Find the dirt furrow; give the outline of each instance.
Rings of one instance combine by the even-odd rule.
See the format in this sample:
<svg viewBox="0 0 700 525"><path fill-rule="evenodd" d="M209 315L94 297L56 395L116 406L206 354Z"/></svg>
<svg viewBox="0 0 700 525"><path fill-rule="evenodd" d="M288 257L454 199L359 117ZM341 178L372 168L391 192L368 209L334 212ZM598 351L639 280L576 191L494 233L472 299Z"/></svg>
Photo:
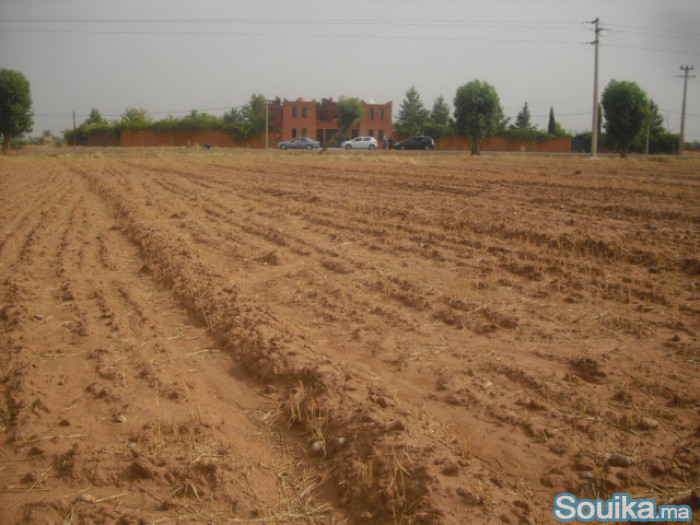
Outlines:
<svg viewBox="0 0 700 525"><path fill-rule="evenodd" d="M61 186L71 185L73 198L54 205L44 216L44 230L33 236L32 249L3 255L3 326L1 396L3 476L0 485L0 514L4 523L31 523L73 520L89 522L118 521L265 519L274 521L332 523L336 518L331 506L313 500L318 479L308 479L297 470L292 435L283 443L276 434L280 410L277 402L259 392L260 385L245 379L237 364L224 355L206 331L194 324L171 296L156 285L137 248L114 229L115 221L104 204L86 189L83 178L67 170L56 181ZM14 197L21 200L29 196L15 192Z"/></svg>
<svg viewBox="0 0 700 525"><path fill-rule="evenodd" d="M563 491L590 498L625 492L666 502L692 501L698 489L697 340L699 187L694 163L647 163L523 157L474 159L465 156L357 155L309 156L243 152L199 155L179 151L147 156L62 159L50 180L68 177L78 195L46 218L60 234L53 241L42 228L24 260L28 274L49 284L44 290L9 273L2 288L10 306L2 311L12 346L49 316L64 348L83 349L70 357L91 373L80 377L85 409L97 428L130 429L126 437L91 453L102 462L114 458L94 479L130 488L120 499L132 516L181 515L195 519L193 502L203 504L200 519L224 518L236 494L248 518L265 506L266 475L257 468L256 491L245 490L236 474L250 458L224 436L250 443L250 432L236 432L239 426L259 430L241 410L275 430L315 490L306 490L294 477L294 469L282 468L287 494L320 494L357 523L547 523L553 495ZM25 428L45 424L41 404L54 413L61 408L46 402L21 347L15 349L3 390L11 409L5 427L26 442ZM84 455L64 448L44 452L61 458L58 480L89 479L88 468L61 467ZM59 253L61 239L68 249L48 269L65 268L62 278L44 273L35 255ZM318 505L314 519L333 521L333 513ZM50 299L54 308L32 317L35 306ZM92 508L111 518L105 501ZM47 372L48 383L60 387L58 377Z"/></svg>
<svg viewBox="0 0 700 525"><path fill-rule="evenodd" d="M286 403L291 419L302 425L332 450L332 436L341 429L355 426L351 423L363 412L365 392L378 390L361 373L342 363L336 363L319 353L314 357L302 357L295 348L316 347L277 316L254 304L237 290L226 290L219 279L220 270L210 263L211 257L194 252L183 238L175 244L168 240L174 238L162 225L159 229L141 224L139 205L115 188L102 185L99 190L120 211L130 235L140 243L153 270L161 273L162 278L173 285L176 293L202 322L226 341L235 353L257 376L279 384L287 396ZM384 455L396 446L393 432L404 433L408 430L401 420L387 421L381 410L389 405L384 401L377 401L379 411L360 434L342 437L349 440L348 450L335 450L337 457L327 457L342 478L361 479L365 468L372 468L377 480L347 488L343 497L353 511L358 513L367 512L377 516L406 512L406 502L411 499L420 515L433 515L426 487L440 480L424 479L410 462L399 468L389 462L373 459ZM345 391L351 377L355 393L345 399L346 405L343 411L330 410L330 403L319 404L334 397L330 393ZM396 485L399 473L412 471L413 485L407 489L405 483L388 491L375 491L377 484ZM411 454L417 457L435 454L428 445L410 447ZM429 443L434 440L422 425L416 425L410 431ZM361 456L348 464L350 449L361 450ZM449 455L461 454L459 447L448 445ZM172 259L175 252L187 255L183 260ZM369 464L364 463L362 457L369 457ZM316 406L328 405L320 412ZM93 185L97 181L87 174ZM348 407L357 407L348 413ZM345 368L344 374L337 373Z"/></svg>

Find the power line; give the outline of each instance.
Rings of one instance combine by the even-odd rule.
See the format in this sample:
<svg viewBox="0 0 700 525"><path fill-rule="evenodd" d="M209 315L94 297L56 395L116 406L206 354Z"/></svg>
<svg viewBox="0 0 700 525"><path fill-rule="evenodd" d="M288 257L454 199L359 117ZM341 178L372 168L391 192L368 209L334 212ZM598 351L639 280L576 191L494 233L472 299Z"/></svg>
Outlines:
<svg viewBox="0 0 700 525"><path fill-rule="evenodd" d="M386 25L401 26L405 25L414 26L445 25L479 27L495 27L506 28L521 27L525 29L530 29L534 26L556 29L565 29L561 25L580 25L579 22L552 21L548 22L533 21L475 20L436 19L432 20L390 19L351 19L295 18L238 18L234 19L0 19L0 23L111 23L116 24L131 23L182 24L250 24L256 23L267 24L271 23L290 24L295 23L333 25Z"/></svg>
<svg viewBox="0 0 700 525"><path fill-rule="evenodd" d="M569 31L571 26L580 26L580 22L560 21L551 21L547 22L537 21L475 20L436 19L432 20L392 19L355 19L301 18L246 18L194 19L158 18L130 18L118 19L90 18L81 19L75 18L16 18L0 20L0 23L10 23L27 24L31 23L86 24L183 24L187 25L258 24L286 24L331 25L349 25L428 27L432 26L443 27L464 27L502 29L521 29L530 31L534 27L541 29L564 30ZM615 29L614 33L642 35L695 40L700 40L700 37L693 33L618 24L608 24L608 27L618 27L624 30Z"/></svg>
<svg viewBox="0 0 700 525"><path fill-rule="evenodd" d="M411 40L451 41L478 42L507 43L557 44L580 45L579 41L532 39L497 38L436 36L404 35L353 34L323 33L287 33L265 32L237 32L163 31L115 30L71 30L49 29L44 30L34 29L9 29L2 32L25 33L83 34L108 35L144 35L167 36L217 36L242 37L325 38L340 39Z"/></svg>
<svg viewBox="0 0 700 525"><path fill-rule="evenodd" d="M263 17L258 18L188 19L166 18L126 18L116 19L94 18L22 18L0 19L0 23L25 24L169 24L197 25L250 24L290 24L360 26L429 27L481 28L486 29L517 29L530 31L534 28L564 31L570 31L572 26L580 26L580 22L560 21L523 21L446 19L424 20L402 19L366 19L292 18ZM248 33L199 31L112 30L45 29L6 29L7 32L44 32L90 34L147 34L184 35L279 36L324 37L335 35L321 34L308 34ZM608 27L619 27L612 32L623 34L632 34L691 40L700 40L699 36L693 33L620 24L608 24ZM347 38L380 38L376 35L338 35ZM634 49L668 52L677 52L672 50L662 50L629 46Z"/></svg>
<svg viewBox="0 0 700 525"><path fill-rule="evenodd" d="M660 111L677 115L681 115L683 113L679 111L660 108ZM688 113L686 111L686 116L697 118L700 118L700 114ZM683 78L680 74L678 78ZM695 78L693 77L688 77L691 78Z"/></svg>
<svg viewBox="0 0 700 525"><path fill-rule="evenodd" d="M688 51L681 51L666 49L650 48L646 47L632 46L616 44L600 44L605 47L640 50L645 51L664 53L678 54L687 55L700 55L700 52Z"/></svg>
<svg viewBox="0 0 700 525"><path fill-rule="evenodd" d="M519 29L531 31L535 25L539 29L565 30L570 31L570 26L581 24L572 22L520 22L451 20L441 20L423 21L378 19L374 20L352 19L348 20L326 19L305 19L250 18L246 19L203 19L199 20L159 19L3 19L0 23L104 23L125 24L129 23L184 24L190 25L203 24L288 24L357 25L409 27L449 27L462 28L467 27L489 29ZM13 33L44 33L67 34L185 36L271 37L294 38L372 39L383 40L423 40L510 43L557 44L577 44L580 42L565 40L451 36L405 35L351 34L325 33L234 31L203 31L116 29L11 29L2 30ZM684 51L616 44L600 44L610 47L665 53L692 55L700 55L700 52ZM687 33L676 33L676 38L700 39L696 37L685 36Z"/></svg>
<svg viewBox="0 0 700 525"><path fill-rule="evenodd" d="M615 30L617 32L650 36L655 36L679 38L685 38L695 40L700 40L700 37L695 33L672 30L666 30L658 28L652 28L618 24L608 24L608 27L618 27L635 30L633 31L623 31Z"/></svg>

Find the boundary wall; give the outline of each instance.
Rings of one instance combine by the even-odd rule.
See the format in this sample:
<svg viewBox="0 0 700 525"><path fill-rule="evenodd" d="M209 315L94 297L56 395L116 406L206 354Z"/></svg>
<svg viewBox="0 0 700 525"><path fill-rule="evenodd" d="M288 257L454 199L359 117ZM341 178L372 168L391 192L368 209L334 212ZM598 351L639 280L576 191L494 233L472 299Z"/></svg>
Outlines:
<svg viewBox="0 0 700 525"><path fill-rule="evenodd" d="M119 134L107 133L90 134L86 139L78 139L78 145L106 147L110 146L133 147L201 147L207 145L213 147L262 149L265 145L264 136L255 137L246 141L239 141L233 138L230 133L220 130L181 132L145 130L122 130ZM535 139L516 139L500 136L494 136L481 140L480 151L487 152L514 152L571 153L572 138L555 138L542 141ZM436 150L446 150L471 151L471 139L461 136L448 136L435 140ZM280 137L280 132L269 132L269 147L275 148Z"/></svg>
<svg viewBox="0 0 700 525"><path fill-rule="evenodd" d="M554 138L545 140L529 139L518 139L502 136L494 136L483 139L480 143L479 150L485 152L519 152L560 153L570 153L572 139L568 138ZM468 137L458 136L447 136L435 141L435 147L439 150L462 150L471 151L471 146L472 142Z"/></svg>

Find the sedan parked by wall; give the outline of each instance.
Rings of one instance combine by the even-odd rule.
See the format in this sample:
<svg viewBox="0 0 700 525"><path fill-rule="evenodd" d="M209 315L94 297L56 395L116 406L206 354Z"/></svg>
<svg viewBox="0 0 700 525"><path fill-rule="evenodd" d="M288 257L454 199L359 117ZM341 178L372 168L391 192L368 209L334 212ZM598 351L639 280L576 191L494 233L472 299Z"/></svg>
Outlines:
<svg viewBox="0 0 700 525"><path fill-rule="evenodd" d="M351 140L342 142L340 147L347 150L356 149L365 149L372 150L376 149L378 144L376 139L372 137L365 136L361 136Z"/></svg>
<svg viewBox="0 0 700 525"><path fill-rule="evenodd" d="M312 140L307 137L298 137L291 140L278 143L278 148L283 150L290 149L305 149L310 150L320 148L320 142Z"/></svg>
<svg viewBox="0 0 700 525"><path fill-rule="evenodd" d="M428 136L414 136L406 139L395 144L393 149L404 150L429 150L434 149L434 142L432 138Z"/></svg>

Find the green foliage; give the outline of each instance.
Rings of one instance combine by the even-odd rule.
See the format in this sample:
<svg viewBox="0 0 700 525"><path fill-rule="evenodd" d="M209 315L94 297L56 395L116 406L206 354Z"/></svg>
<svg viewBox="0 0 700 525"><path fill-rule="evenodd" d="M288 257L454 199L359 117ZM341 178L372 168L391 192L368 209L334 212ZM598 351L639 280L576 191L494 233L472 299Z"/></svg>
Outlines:
<svg viewBox="0 0 700 525"><path fill-rule="evenodd" d="M575 135L572 139L572 153L590 153L592 144L592 134L589 130L588 132L579 133Z"/></svg>
<svg viewBox="0 0 700 525"><path fill-rule="evenodd" d="M700 141L693 141L692 143L688 142L687 141L684 145L684 150L691 151L700 151Z"/></svg>
<svg viewBox="0 0 700 525"><path fill-rule="evenodd" d="M446 101L441 94L434 102L432 110L430 116L430 121L432 125L443 126L449 126L450 112L450 108Z"/></svg>
<svg viewBox="0 0 700 525"><path fill-rule="evenodd" d="M534 128L527 128L523 129L512 127L511 128L505 129L499 132L499 135L520 140L535 140L539 142L543 142L554 137L547 132L542 130L538 130Z"/></svg>
<svg viewBox="0 0 700 525"><path fill-rule="evenodd" d="M658 106L652 98L649 103L649 111L646 124L649 128L651 138L663 135L667 132L664 126L664 117L660 114Z"/></svg>
<svg viewBox="0 0 700 525"><path fill-rule="evenodd" d="M107 123L103 117L102 117L100 112L96 108L92 108L89 116L84 123L87 127L94 126L101 126Z"/></svg>
<svg viewBox="0 0 700 525"><path fill-rule="evenodd" d="M228 125L232 125L241 124L244 120L243 113L241 109L234 107L230 111L225 113L222 117L225 124Z"/></svg>
<svg viewBox="0 0 700 525"><path fill-rule="evenodd" d="M152 124L152 120L148 114L147 109L141 108L127 107L116 125L117 129L132 130L136 130L147 129Z"/></svg>
<svg viewBox="0 0 700 525"><path fill-rule="evenodd" d="M407 136L423 134L425 130L426 125L430 123L431 112L425 107L415 87L411 87L405 94L406 97L401 105L398 116L397 121L394 126L395 132L400 136Z"/></svg>
<svg viewBox="0 0 700 525"><path fill-rule="evenodd" d="M631 145L637 140L649 117L650 107L646 93L634 82L612 80L607 86L602 96L602 104L606 121L605 128L608 136L618 147L623 157L627 154Z"/></svg>
<svg viewBox="0 0 700 525"><path fill-rule="evenodd" d="M362 116L363 112L362 102L357 98L351 98L341 97L337 105L337 122L340 131L346 131L352 127L355 123Z"/></svg>
<svg viewBox="0 0 700 525"><path fill-rule="evenodd" d="M679 135L664 131L650 136L650 142L649 153L653 155L664 154L677 154L679 141ZM591 153L591 148L592 136L591 132L578 133L573 137L572 146L572 152L581 153ZM629 152L634 152L640 154L646 153L646 136L644 132L634 144L630 145ZM603 134L599 136L599 144L609 148L614 148L617 143L607 135Z"/></svg>
<svg viewBox="0 0 700 525"><path fill-rule="evenodd" d="M650 154L676 154L678 150L679 140L679 135L670 133L664 128L664 117L660 114L658 105L652 100L650 100L647 115L641 131L634 143L630 145L630 150L636 151L640 153L645 153L647 149L646 146L648 136Z"/></svg>
<svg viewBox="0 0 700 525"><path fill-rule="evenodd" d="M560 138L571 138L571 135L561 127L561 125L556 121L553 108L550 108L549 118L547 132L551 137Z"/></svg>
<svg viewBox="0 0 700 525"><path fill-rule="evenodd" d="M266 109L268 104L267 99L263 94L253 94L248 104L242 110L245 131L249 137L256 136L265 132L265 127Z"/></svg>
<svg viewBox="0 0 700 525"><path fill-rule="evenodd" d="M479 141L483 138L492 135L501 130L504 118L499 97L494 87L485 82L474 80L458 89L454 100L455 112L455 125L457 133L472 137L472 154L478 154Z"/></svg>
<svg viewBox="0 0 700 525"><path fill-rule="evenodd" d="M158 123L163 131L169 130L183 132L208 131L221 127L221 119L218 117L192 110L190 114L183 118L177 119L172 118L165 122L162 121Z"/></svg>
<svg viewBox="0 0 700 525"><path fill-rule="evenodd" d="M32 101L29 82L22 73L8 69L0 69L0 132L3 136L3 152L8 153L12 137L18 136L26 132L31 132L33 125L33 113L31 109Z"/></svg>
<svg viewBox="0 0 700 525"><path fill-rule="evenodd" d="M446 136L454 135L454 128L448 125L444 124L439 124L431 122L425 126L423 130L423 134L430 136L436 140L442 138Z"/></svg>
<svg viewBox="0 0 700 525"><path fill-rule="evenodd" d="M114 126L104 119L98 109L92 108L90 113L86 120L73 130L67 130L63 131L65 140L69 143L74 143L76 139L80 141L87 140L88 136L99 134L110 134L115 135L119 132Z"/></svg>
<svg viewBox="0 0 700 525"><path fill-rule="evenodd" d="M661 132L658 132L650 136L650 141L649 154L677 154L680 138L679 134L676 134L665 131Z"/></svg>
<svg viewBox="0 0 700 525"><path fill-rule="evenodd" d="M273 115L269 115L267 108L268 102L267 98L261 94L253 94L247 104L241 108L233 108L228 112L223 115L222 120L221 129L228 131L235 139L244 141L264 133L266 116L271 119ZM271 120L268 120L268 131L275 131L277 128L271 124Z"/></svg>
<svg viewBox="0 0 700 525"><path fill-rule="evenodd" d="M363 114L363 109L361 100L357 98L353 98L341 97L338 102L337 107L337 118L338 130L335 134L324 146L320 152L321 154L325 152L329 146L331 144L335 143L339 136L343 135L360 119Z"/></svg>
<svg viewBox="0 0 700 525"><path fill-rule="evenodd" d="M102 133L108 133L116 135L122 130L143 130L148 129L159 132L187 132L219 130L228 131L236 140L245 140L264 132L267 101L264 95L254 94L247 105L242 108L233 108L221 117L193 110L186 117L178 118L171 115L164 119L157 121L151 119L146 109L130 107L126 108L120 119L110 123L103 119L99 111L93 108L85 121L74 130L67 130L63 132L65 140L69 143L73 143L74 139L84 141L91 135ZM270 130L276 129L270 126Z"/></svg>
<svg viewBox="0 0 700 525"><path fill-rule="evenodd" d="M534 130L535 126L532 125L531 121L531 117L527 101L526 100L523 107L517 116L514 126L515 129L524 130Z"/></svg>
<svg viewBox="0 0 700 525"><path fill-rule="evenodd" d="M21 137L11 139L10 144L10 150L20 150L27 146L38 145L42 145L46 144L46 140L42 137L28 138Z"/></svg>
<svg viewBox="0 0 700 525"><path fill-rule="evenodd" d="M555 135L557 131L558 126L559 126L555 119L554 112L553 108L551 106L550 110L548 124L548 133Z"/></svg>

